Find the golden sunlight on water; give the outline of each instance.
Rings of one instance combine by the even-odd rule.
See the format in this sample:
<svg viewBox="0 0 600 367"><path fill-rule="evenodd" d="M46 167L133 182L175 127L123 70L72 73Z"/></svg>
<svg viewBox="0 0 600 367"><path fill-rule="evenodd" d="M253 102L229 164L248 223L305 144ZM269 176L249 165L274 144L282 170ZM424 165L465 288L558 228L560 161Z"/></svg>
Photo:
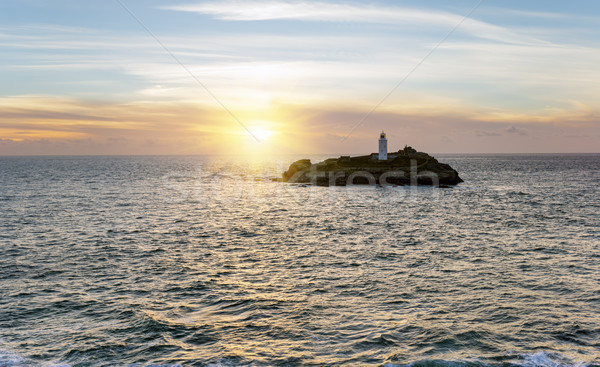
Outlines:
<svg viewBox="0 0 600 367"><path fill-rule="evenodd" d="M463 174L466 182L452 189L393 187L309 187L272 182L296 157L245 156L241 157L27 157L2 159L2 239L7 241L0 249L0 285L4 291L0 311L0 365L10 357L10 367L47 365L50 360L77 367L97 360L101 366L124 365L328 365L393 366L437 360L433 366L494 366L503 367L593 366L598 359L598 269L599 207L595 187L600 169L596 157L442 157ZM531 167L533 173L524 175L521 167Z"/></svg>

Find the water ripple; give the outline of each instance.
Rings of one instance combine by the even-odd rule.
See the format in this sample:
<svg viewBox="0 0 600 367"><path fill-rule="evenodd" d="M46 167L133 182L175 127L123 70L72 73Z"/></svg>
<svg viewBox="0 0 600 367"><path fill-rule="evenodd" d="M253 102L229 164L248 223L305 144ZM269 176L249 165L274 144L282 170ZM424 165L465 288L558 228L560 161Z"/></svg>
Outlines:
<svg viewBox="0 0 600 367"><path fill-rule="evenodd" d="M1 158L0 206L2 218L0 236L0 366L238 366L363 365L455 367L595 367L600 365L600 272L599 157L598 156L447 156L442 159L458 169L466 182L452 190L407 187L383 188L353 186L342 188L296 187L253 177L275 177L282 170L271 162L247 165L199 157L36 157Z"/></svg>

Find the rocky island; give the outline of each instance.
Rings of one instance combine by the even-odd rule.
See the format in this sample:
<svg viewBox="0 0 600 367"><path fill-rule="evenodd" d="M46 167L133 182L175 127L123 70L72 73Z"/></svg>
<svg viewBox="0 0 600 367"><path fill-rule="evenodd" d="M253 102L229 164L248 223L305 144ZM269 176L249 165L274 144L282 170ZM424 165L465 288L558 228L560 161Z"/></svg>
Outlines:
<svg viewBox="0 0 600 367"><path fill-rule="evenodd" d="M380 149L379 154L375 153L370 155L353 157L347 156L328 159L322 162L314 164L308 159L299 160L291 164L288 170L283 173L283 181L291 183L308 183L321 186L343 186L351 184L384 185L424 185L446 187L464 182L450 165L442 163L427 153L419 152L408 146L394 153L387 153L387 141L383 132L380 141Z"/></svg>

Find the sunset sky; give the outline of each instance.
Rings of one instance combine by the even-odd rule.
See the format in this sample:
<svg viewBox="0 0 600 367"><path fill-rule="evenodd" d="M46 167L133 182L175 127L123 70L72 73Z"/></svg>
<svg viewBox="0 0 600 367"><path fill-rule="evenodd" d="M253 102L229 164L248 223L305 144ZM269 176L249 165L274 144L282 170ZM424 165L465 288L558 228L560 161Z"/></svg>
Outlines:
<svg viewBox="0 0 600 367"><path fill-rule="evenodd" d="M281 154L323 153L358 154L376 152L379 131L387 131L390 151L408 145L429 153L505 153L600 152L600 1L430 0L348 2L308 1L88 0L1 0L0 9L0 155L27 154Z"/></svg>

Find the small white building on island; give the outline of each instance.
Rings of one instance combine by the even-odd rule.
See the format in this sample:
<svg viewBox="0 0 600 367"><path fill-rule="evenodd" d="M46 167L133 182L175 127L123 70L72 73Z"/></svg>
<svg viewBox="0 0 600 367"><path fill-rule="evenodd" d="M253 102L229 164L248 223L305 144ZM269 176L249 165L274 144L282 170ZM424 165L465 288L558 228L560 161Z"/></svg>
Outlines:
<svg viewBox="0 0 600 367"><path fill-rule="evenodd" d="M379 144L379 149L378 160L386 160L388 159L387 148L387 140L385 132L382 131L380 135Z"/></svg>

